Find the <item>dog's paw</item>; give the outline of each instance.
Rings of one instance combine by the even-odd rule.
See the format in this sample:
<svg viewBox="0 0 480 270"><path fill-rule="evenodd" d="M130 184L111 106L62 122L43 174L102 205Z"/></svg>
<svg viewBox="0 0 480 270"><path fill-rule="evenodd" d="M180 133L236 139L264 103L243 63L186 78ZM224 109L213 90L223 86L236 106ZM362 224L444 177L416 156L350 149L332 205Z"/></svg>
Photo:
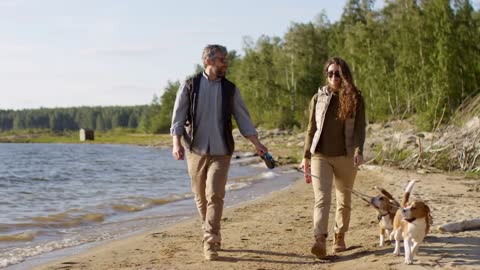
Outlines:
<svg viewBox="0 0 480 270"><path fill-rule="evenodd" d="M405 258L407 259L405 259L405 264L410 265L414 262L410 259Z"/></svg>

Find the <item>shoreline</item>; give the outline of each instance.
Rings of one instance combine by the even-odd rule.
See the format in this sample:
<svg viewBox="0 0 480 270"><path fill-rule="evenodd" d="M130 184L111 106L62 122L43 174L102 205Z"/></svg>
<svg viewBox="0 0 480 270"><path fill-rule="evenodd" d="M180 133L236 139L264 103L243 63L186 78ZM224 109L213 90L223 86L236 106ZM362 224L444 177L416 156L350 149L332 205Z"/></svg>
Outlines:
<svg viewBox="0 0 480 270"><path fill-rule="evenodd" d="M30 266L32 270L49 269L54 269L58 268L57 264L68 265L66 269L74 269L69 266L77 264L69 262L85 256L88 257L97 257L96 254L112 250L112 251L118 247L116 246L128 246L130 242L141 242L143 238L156 237L166 238L169 232L177 230L174 228L189 228L194 227L199 230L197 234L199 246L198 253L203 257L201 246L201 236L200 221L196 212L194 215L181 220L166 224L153 228L138 232L134 232L129 236L123 236L118 239L111 239L96 244L92 243L86 244L88 247L76 247L72 249L78 249L80 252L76 254L72 255L63 256L38 265L24 265L26 266ZM273 197L281 196L281 194L287 192L294 185L298 185L301 180L296 180L294 183L286 187L276 190L264 195L245 202L241 202L224 208L224 213L222 219L222 223L229 221L229 216L235 213L239 209L260 203L270 200ZM164 269L160 267L159 269Z"/></svg>
<svg viewBox="0 0 480 270"><path fill-rule="evenodd" d="M202 251L200 221L197 216L167 226L99 245L75 255L64 258L45 264L33 266L33 269L202 269L391 269L404 269L403 258L391 254L393 246L378 247L376 216L375 211L361 200L354 197L352 201L352 217L350 227L346 240L349 250L323 261L316 260L309 251L313 239L311 213L313 205L313 193L310 185L305 184L299 175L293 184L281 190L275 191L255 200L238 204L225 209L222 221L223 250L219 252L220 257L219 261L208 262L204 260ZM438 174L421 175L411 171L403 171L375 166L364 166L359 172L355 185L356 189L371 195L373 185L381 185L399 197L407 181L412 178L421 179L420 183L416 186L413 195L427 201L431 205L434 217L434 227L420 247L419 255L415 257L413 269L477 269L480 263L480 231L470 231L453 234L442 234L434 228L445 222L479 215L480 211L472 197L479 197L477 193L472 193L468 188L475 180ZM333 227L334 206L331 208L329 222L329 229ZM332 242L330 234L327 244L329 253ZM463 196L469 192L469 196Z"/></svg>
<svg viewBox="0 0 480 270"><path fill-rule="evenodd" d="M115 241L157 228L162 228L166 226L175 226L178 222L198 216L196 210L192 197L183 200L172 202L172 204L166 205L161 209L153 208L147 211L143 214L144 218L137 217L133 219L124 221L119 221L127 224L123 224L123 229L121 223L116 222L97 228L96 230L104 230L109 227L111 229L116 228L124 232L116 234L115 230L111 231L115 236L111 238L58 249L27 258L23 261L5 267L10 270L21 269L29 269L38 264L43 264L62 259L86 250L107 243L111 241ZM295 175L288 167L279 167L274 170L262 169L258 169L264 167L263 162L258 163L258 157L237 158L233 163L241 170L246 170L251 171L244 176L235 177L235 172L231 177L227 186L227 195L225 199L225 205L226 209L245 203L244 201L250 201L255 200L278 190L283 189L294 181ZM133 223L137 229L132 231L126 231L127 227L133 227ZM165 215L171 211L175 211L173 215ZM165 206L172 210L166 210ZM238 168L236 173L239 173Z"/></svg>

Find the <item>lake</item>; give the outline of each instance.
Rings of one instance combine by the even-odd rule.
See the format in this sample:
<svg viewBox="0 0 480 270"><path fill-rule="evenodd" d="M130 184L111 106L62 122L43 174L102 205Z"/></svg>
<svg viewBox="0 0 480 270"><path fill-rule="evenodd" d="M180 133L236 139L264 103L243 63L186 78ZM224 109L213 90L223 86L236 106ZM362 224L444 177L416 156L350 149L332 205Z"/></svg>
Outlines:
<svg viewBox="0 0 480 270"><path fill-rule="evenodd" d="M0 267L14 265L8 268L14 269L15 264L60 250L120 237L144 230L173 223L196 214L185 162L173 160L170 149L163 149L123 145L73 144L0 144ZM267 170L258 157L233 159L227 186L226 206L254 199L272 191L285 187L293 181L295 174L291 171L279 169Z"/></svg>

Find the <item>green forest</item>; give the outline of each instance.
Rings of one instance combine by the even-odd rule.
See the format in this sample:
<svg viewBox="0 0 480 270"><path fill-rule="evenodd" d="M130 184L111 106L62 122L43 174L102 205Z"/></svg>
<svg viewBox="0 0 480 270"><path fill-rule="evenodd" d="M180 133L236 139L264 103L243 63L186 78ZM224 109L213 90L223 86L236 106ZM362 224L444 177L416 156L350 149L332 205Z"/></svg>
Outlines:
<svg viewBox="0 0 480 270"><path fill-rule="evenodd" d="M323 11L310 23L292 23L283 37L263 36L255 40L244 38L243 52L229 51L230 67L228 78L238 86L256 125L268 128L304 128L307 121L308 104L312 96L325 81L323 66L327 59L333 56L344 58L350 65L357 87L361 90L367 104L367 116L370 122L411 118L421 129L430 130L446 122L462 102L480 93L480 12L473 7L470 1L462 0L387 0L381 10L373 10L374 0L348 0L339 21L331 23ZM160 97L155 96L150 104L144 106L124 107L89 107L19 110L0 110L0 131L29 129L74 130L80 128L103 130L125 127L148 133L168 133L175 96L183 77L175 82L169 82ZM203 48L191 48L198 51L199 58Z"/></svg>

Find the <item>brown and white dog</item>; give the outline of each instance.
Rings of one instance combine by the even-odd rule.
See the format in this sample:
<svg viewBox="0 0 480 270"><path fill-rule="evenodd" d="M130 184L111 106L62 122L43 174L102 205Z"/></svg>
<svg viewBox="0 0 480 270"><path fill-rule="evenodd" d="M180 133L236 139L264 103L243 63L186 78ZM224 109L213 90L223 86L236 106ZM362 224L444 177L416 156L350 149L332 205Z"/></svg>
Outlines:
<svg viewBox="0 0 480 270"><path fill-rule="evenodd" d="M422 243L429 230L432 220L430 209L423 201L416 200L408 204L408 202L411 192L416 181L411 179L407 186L402 200L401 207L397 212L394 218L392 234L396 240L394 254L396 255L400 255L400 240L404 240L405 262L407 264L412 264L414 255L416 255L418 251L420 243Z"/></svg>
<svg viewBox="0 0 480 270"><path fill-rule="evenodd" d="M393 230L393 223L394 217L397 211L400 207L400 204L395 200L391 194L384 189L376 186L374 187L382 194L375 197L371 198L370 203L378 212L377 219L378 219L380 231L379 232L379 245L380 247L384 246L385 240L385 235L389 237L389 240L393 240L393 236L391 233Z"/></svg>

